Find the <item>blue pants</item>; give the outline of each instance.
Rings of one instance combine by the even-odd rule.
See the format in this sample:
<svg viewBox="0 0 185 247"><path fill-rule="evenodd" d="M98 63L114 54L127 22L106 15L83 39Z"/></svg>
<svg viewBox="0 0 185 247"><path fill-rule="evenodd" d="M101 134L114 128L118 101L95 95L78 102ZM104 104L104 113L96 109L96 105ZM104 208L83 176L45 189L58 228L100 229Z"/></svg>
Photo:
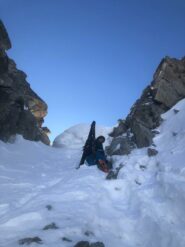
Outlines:
<svg viewBox="0 0 185 247"><path fill-rule="evenodd" d="M91 154L88 156L87 156L86 160L89 166L96 165L98 160L104 160L106 163L106 158L104 152L98 151L97 150L95 154Z"/></svg>

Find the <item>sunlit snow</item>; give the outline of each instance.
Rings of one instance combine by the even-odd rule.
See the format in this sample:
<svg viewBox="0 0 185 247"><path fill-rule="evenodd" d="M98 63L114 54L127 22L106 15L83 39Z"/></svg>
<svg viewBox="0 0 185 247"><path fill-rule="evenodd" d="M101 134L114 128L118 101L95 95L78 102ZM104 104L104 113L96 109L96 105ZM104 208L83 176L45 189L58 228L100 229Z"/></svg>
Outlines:
<svg viewBox="0 0 185 247"><path fill-rule="evenodd" d="M44 241L42 246L51 247L73 247L79 240L88 240L89 242L102 241L106 247L185 247L185 241L185 123L185 100L183 100L162 116L164 121L158 129L159 133L154 139L155 148L160 152L155 156L148 157L147 148L135 149L129 156L113 156L114 166L124 165L120 172L117 180L105 180L106 175L95 167L82 166L79 170L74 169L80 160L82 147L88 134L89 125L79 125L68 130L55 140L59 148L45 146L45 144L27 141L18 135L15 144L6 144L0 141L0 155L1 159L0 170L0 247L17 247L19 239L38 236ZM43 230L44 227L53 222L60 228L53 230ZM100 134L107 135L110 129L101 129ZM61 241L63 237L70 239L72 242ZM36 243L30 246L38 246ZM176 114L174 109L179 110Z"/></svg>

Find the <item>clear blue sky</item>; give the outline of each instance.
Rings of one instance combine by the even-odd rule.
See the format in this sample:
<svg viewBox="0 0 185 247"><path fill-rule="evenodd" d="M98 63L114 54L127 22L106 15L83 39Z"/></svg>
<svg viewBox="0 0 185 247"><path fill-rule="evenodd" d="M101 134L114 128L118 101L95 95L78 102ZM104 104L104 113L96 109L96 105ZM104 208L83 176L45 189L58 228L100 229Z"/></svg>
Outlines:
<svg viewBox="0 0 185 247"><path fill-rule="evenodd" d="M185 55L185 0L79 0L0 0L0 18L4 21L13 45L8 54L16 61L18 67L27 73L30 86L48 103L49 111L45 123L52 131L52 139L66 128L78 123L96 120L98 124L109 126L116 124L117 120L126 116L131 106L140 95L145 86L151 82L154 71L162 58L167 55L179 58Z"/></svg>

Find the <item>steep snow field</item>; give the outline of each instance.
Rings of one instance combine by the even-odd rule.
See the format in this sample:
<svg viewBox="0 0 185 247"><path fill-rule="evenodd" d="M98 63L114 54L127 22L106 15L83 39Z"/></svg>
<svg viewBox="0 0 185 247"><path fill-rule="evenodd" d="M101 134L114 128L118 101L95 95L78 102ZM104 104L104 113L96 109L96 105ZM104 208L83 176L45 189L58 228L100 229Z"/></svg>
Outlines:
<svg viewBox="0 0 185 247"><path fill-rule="evenodd" d="M154 137L155 148L160 152L156 156L148 157L146 148L135 150L128 156L113 156L114 166L124 165L117 180L105 181L105 174L95 167L82 166L79 170L74 169L80 160L81 147L88 133L88 126L78 125L67 131L54 142L59 144L60 148L48 147L43 144L31 142L18 137L15 144L0 143L0 155L1 159L0 168L0 247L19 247L18 240L27 237L40 237L45 247L73 247L79 240L87 240L91 242L101 241L108 247L185 247L185 124L185 100L183 100L162 116L164 120L158 131L161 132ZM44 227L53 222L60 228L53 230L43 230ZM97 132L106 134L109 128ZM73 241L71 242L62 241L64 237ZM37 243L30 246L38 246Z"/></svg>

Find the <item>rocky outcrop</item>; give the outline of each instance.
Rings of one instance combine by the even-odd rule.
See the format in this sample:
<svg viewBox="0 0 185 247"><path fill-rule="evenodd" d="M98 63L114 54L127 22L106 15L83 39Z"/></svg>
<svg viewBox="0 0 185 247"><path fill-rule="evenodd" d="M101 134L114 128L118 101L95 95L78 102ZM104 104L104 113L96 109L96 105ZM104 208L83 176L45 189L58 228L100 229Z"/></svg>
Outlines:
<svg viewBox="0 0 185 247"><path fill-rule="evenodd" d="M91 244L87 241L81 241L77 243L74 247L105 247L105 246L102 242L98 242L92 243Z"/></svg>
<svg viewBox="0 0 185 247"><path fill-rule="evenodd" d="M154 75L150 86L146 87L142 94L140 99L138 99L132 107L130 113L125 120L119 120L118 127L115 127L110 135L113 139L111 145L107 149L107 153L110 155L123 154L127 154L133 149L135 144L139 148L150 146L152 144L152 140L155 134L156 133L154 129L159 126L162 120L160 115L165 112L173 106L180 100L185 97L185 57L179 60L174 58L165 57L161 62L156 71Z"/></svg>
<svg viewBox="0 0 185 247"><path fill-rule="evenodd" d="M40 238L36 236L37 237L30 237L22 239L21 239L18 241L19 245L28 245L26 246L31 245L34 243L35 244L39 244L39 245L43 243L42 240L41 238L40 240Z"/></svg>
<svg viewBox="0 0 185 247"><path fill-rule="evenodd" d="M7 56L6 51L11 48L11 43L9 37L5 28L1 20L0 23L0 139L6 142L10 139L10 137L16 134L20 134L26 139L36 141L41 141L44 143L49 145L50 142L48 137L45 130L42 126L45 117L47 113L47 104L31 89L29 84L26 80L26 74L23 72L17 69L15 62Z"/></svg>
<svg viewBox="0 0 185 247"><path fill-rule="evenodd" d="M159 153L158 152L157 150L152 148L148 148L147 153L149 157L154 156L155 156Z"/></svg>

